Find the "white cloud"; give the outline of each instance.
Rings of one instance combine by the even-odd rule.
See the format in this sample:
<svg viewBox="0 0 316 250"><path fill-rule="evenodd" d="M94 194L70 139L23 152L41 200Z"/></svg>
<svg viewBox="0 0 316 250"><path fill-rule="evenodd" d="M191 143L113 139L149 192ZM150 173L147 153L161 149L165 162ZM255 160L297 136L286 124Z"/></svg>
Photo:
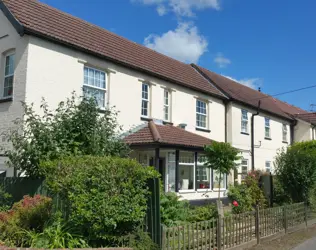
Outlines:
<svg viewBox="0 0 316 250"><path fill-rule="evenodd" d="M213 9L219 10L220 8L219 0L130 0L133 2L138 2L142 3L146 5L158 5L157 10L159 15L163 15L167 13L169 11L171 11L180 16L192 16L196 15L194 13L196 10Z"/></svg>
<svg viewBox="0 0 316 250"><path fill-rule="evenodd" d="M179 23L178 27L174 30L170 30L167 32L161 35L152 34L145 38L144 42L145 46L154 50L183 62L188 63L197 63L199 59L207 50L208 42L203 36L199 34L198 28L191 23L186 23L182 22L184 23Z"/></svg>
<svg viewBox="0 0 316 250"><path fill-rule="evenodd" d="M224 56L222 53L218 53L216 57L215 56L214 61L220 68L224 68L230 64L231 64L231 60L225 57Z"/></svg>
<svg viewBox="0 0 316 250"><path fill-rule="evenodd" d="M232 80L240 83L246 86L254 89L258 89L258 87L262 86L263 80L264 79L258 78L244 78L240 80L238 80L234 78L224 75L223 76L225 77Z"/></svg>

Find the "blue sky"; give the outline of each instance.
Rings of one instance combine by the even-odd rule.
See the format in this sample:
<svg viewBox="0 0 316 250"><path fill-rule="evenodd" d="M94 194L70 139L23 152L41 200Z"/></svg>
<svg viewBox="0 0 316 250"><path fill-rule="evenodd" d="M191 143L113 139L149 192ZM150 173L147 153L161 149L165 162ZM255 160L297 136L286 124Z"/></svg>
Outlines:
<svg viewBox="0 0 316 250"><path fill-rule="evenodd" d="M264 93L273 94L316 84L316 34L315 30L316 18L315 12L316 6L316 1L310 0L209 0L70 0L40 0L43 2L93 23L136 42L147 46L184 62L195 62L211 70L239 81L257 89L259 85ZM312 103L316 105L316 87L303 91L279 96L280 99L309 110Z"/></svg>

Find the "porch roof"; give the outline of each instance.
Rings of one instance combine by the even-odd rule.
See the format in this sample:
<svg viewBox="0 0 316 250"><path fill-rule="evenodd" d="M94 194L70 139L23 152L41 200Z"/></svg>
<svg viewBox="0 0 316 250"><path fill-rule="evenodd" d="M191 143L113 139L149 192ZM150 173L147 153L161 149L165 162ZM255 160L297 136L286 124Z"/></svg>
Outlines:
<svg viewBox="0 0 316 250"><path fill-rule="evenodd" d="M204 146L212 143L211 139L204 137L188 131L184 129L170 125L160 125L156 124L152 121L149 121L146 125L135 132L125 137L124 141L132 146L147 146L151 144L178 147L176 146L183 147L194 148L199 149L203 149Z"/></svg>

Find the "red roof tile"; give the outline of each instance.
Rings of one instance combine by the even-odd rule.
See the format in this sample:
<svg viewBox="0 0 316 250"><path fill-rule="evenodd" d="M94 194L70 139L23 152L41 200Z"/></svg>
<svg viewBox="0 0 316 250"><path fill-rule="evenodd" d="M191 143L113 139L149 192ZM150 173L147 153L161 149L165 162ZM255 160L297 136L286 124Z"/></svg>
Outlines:
<svg viewBox="0 0 316 250"><path fill-rule="evenodd" d="M316 125L316 112L312 112L314 113L309 113L299 114L295 115L295 117L302 120L313 124Z"/></svg>
<svg viewBox="0 0 316 250"><path fill-rule="evenodd" d="M166 144L174 146L181 146L188 147L203 148L204 146L212 143L212 140L207 138L185 130L171 125L157 125L152 121L148 123L148 126L144 127L133 133L124 138L125 142L132 145L143 145L156 143L159 144Z"/></svg>
<svg viewBox="0 0 316 250"><path fill-rule="evenodd" d="M36 34L47 39L51 39L83 50L127 66L173 82L191 88L210 94L216 95L224 98L224 95L212 85L194 69L189 65L166 56L108 31L102 28L70 15L35 0L2 0L9 10L22 25L26 34Z"/></svg>
<svg viewBox="0 0 316 250"><path fill-rule="evenodd" d="M288 119L292 119L291 115L306 112L306 111L281 101L268 95L246 86L232 80L223 76L196 65L192 65L197 69L216 86L226 94L226 95L234 100L244 103L253 107L257 108L260 99L261 104L260 109L264 110L277 115Z"/></svg>

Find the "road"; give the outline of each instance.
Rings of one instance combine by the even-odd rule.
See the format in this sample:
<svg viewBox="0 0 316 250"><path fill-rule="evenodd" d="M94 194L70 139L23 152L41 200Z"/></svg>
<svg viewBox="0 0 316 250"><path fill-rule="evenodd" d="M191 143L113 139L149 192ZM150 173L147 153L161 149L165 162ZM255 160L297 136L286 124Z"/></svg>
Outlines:
<svg viewBox="0 0 316 250"><path fill-rule="evenodd" d="M313 238L312 238L308 240L294 248L292 249L295 250L312 250L316 249L316 237L315 237Z"/></svg>

